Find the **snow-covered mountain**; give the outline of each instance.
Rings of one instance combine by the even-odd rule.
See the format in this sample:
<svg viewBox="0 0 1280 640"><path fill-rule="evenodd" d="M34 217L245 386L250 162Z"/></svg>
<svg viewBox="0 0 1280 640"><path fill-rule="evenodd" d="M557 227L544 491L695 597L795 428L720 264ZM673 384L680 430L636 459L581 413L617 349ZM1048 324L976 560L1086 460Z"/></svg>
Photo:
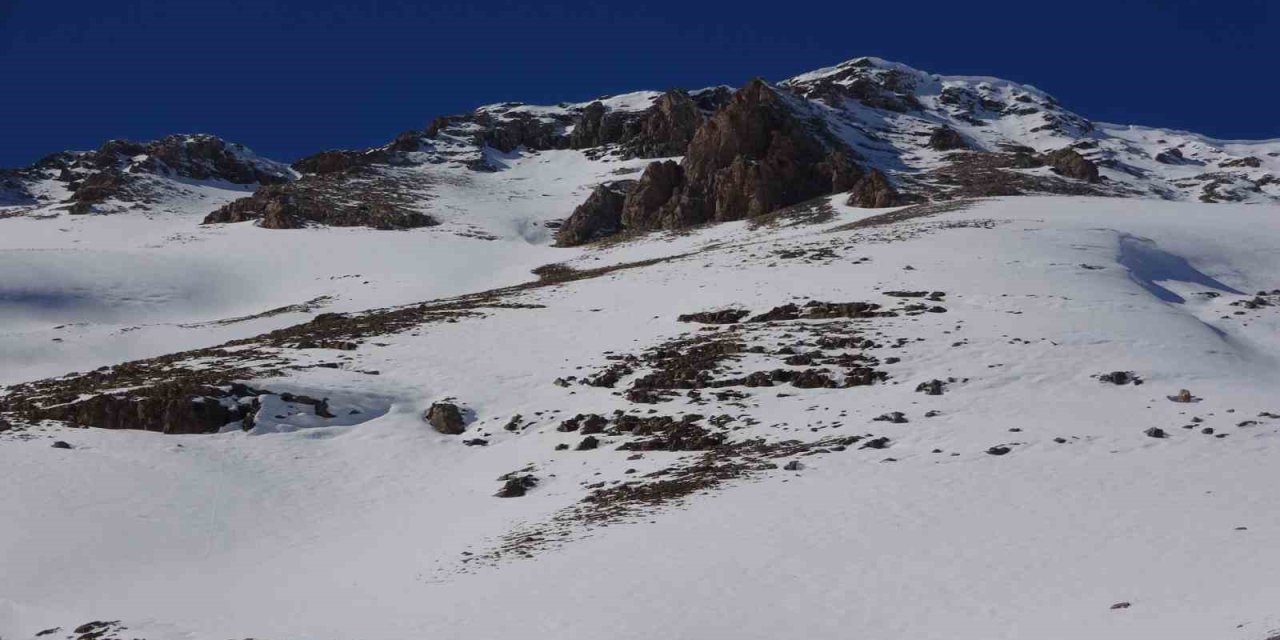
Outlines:
<svg viewBox="0 0 1280 640"><path fill-rule="evenodd" d="M1273 640L1280 634L1278 503L1269 490L1280 451L1280 141L1245 142L1090 122L1038 89L997 79L939 76L863 57L776 83L635 93L549 107L508 103L437 119L376 149L324 151L285 166L208 135L56 154L0 178L0 470L0 637L83 639L534 637L1091 638Z"/></svg>

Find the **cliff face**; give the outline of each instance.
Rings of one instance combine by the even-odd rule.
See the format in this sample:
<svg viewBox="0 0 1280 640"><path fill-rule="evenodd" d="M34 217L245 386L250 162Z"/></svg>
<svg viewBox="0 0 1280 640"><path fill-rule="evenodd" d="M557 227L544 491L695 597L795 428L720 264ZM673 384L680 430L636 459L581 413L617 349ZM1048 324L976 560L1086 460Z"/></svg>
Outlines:
<svg viewBox="0 0 1280 640"><path fill-rule="evenodd" d="M565 221L556 234L556 246L577 246L616 233L622 229L622 215L627 193L635 185L635 181L617 181L597 186L585 202L577 207L569 218Z"/></svg>
<svg viewBox="0 0 1280 640"><path fill-rule="evenodd" d="M852 159L852 151L829 136L821 123L804 120L800 113L803 107L762 81L756 79L734 94L729 103L696 131L679 166L669 162L651 164L624 206L623 219L625 226L639 230L683 227L696 224L749 218L817 196L848 189L864 172Z"/></svg>

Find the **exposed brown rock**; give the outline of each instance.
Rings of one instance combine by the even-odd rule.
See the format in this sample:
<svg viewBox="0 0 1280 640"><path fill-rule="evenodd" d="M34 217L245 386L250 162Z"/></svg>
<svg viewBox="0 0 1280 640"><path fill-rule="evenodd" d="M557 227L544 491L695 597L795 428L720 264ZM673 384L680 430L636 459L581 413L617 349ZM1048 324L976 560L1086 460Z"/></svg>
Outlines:
<svg viewBox="0 0 1280 640"><path fill-rule="evenodd" d="M621 138L621 123L614 117L606 124L606 117L609 111L601 101L595 101L585 107L570 136L570 148L579 149L594 147L616 141Z"/></svg>
<svg viewBox="0 0 1280 640"><path fill-rule="evenodd" d="M666 91L641 117L636 135L624 143L625 154L631 157L651 158L673 156L683 154L704 120L701 110L685 92L680 90Z"/></svg>
<svg viewBox="0 0 1280 640"><path fill-rule="evenodd" d="M761 80L754 80L734 95L727 105L696 131L680 167L681 180L676 180L677 172L666 163L650 165L624 208L623 225L635 229L681 228L702 223L750 218L821 195L833 192L833 185L850 182L852 160L831 158L831 153L849 153L839 145L825 141L821 130L799 117L787 99ZM661 199L669 191L669 198Z"/></svg>
<svg viewBox="0 0 1280 640"><path fill-rule="evenodd" d="M1187 161L1180 149L1176 148L1172 148L1158 153L1154 158L1158 162L1165 164L1181 164Z"/></svg>
<svg viewBox="0 0 1280 640"><path fill-rule="evenodd" d="M1010 169L1027 169L1045 166L1047 157L1033 154L1029 149L1015 147L1012 153L1002 152L963 151L946 155L948 164L925 174L924 177L936 187L946 189L934 195L938 197L959 198L1013 196L1029 193L1052 193L1068 195L1099 195L1108 193L1094 183L1088 183L1057 176L1034 175Z"/></svg>
<svg viewBox="0 0 1280 640"><path fill-rule="evenodd" d="M367 153L355 151L335 150L329 150L308 156L293 163L292 168L302 173L326 174L343 172L368 163L370 159Z"/></svg>
<svg viewBox="0 0 1280 640"><path fill-rule="evenodd" d="M1261 161L1258 157L1249 156L1241 158L1223 161L1218 164L1223 168L1261 168Z"/></svg>
<svg viewBox="0 0 1280 640"><path fill-rule="evenodd" d="M870 59L862 58L842 63L837 70L820 78L796 83L785 88L807 99L821 100L836 107L846 100L855 100L869 107L897 112L904 112L919 109L921 105L915 95L915 79L908 74L896 69L882 68Z"/></svg>
<svg viewBox="0 0 1280 640"><path fill-rule="evenodd" d="M902 203L898 193L883 174L877 170L873 170L855 183L846 202L850 206L869 208L880 208L896 206Z"/></svg>
<svg viewBox="0 0 1280 640"><path fill-rule="evenodd" d="M577 246L615 233L621 229L622 212L627 192L635 185L635 181L618 181L597 186L585 202L577 207L556 234L556 246Z"/></svg>
<svg viewBox="0 0 1280 640"><path fill-rule="evenodd" d="M501 117L485 112L479 112L473 116L474 122L484 128L476 137L478 142L505 153L509 153L523 147L533 150L542 150L568 148L569 140L558 132L560 128L556 122L545 120L523 112L507 112Z"/></svg>
<svg viewBox="0 0 1280 640"><path fill-rule="evenodd" d="M421 138L419 132L411 130L399 133L387 147L388 151L403 153L409 153L418 151L421 146Z"/></svg>
<svg viewBox="0 0 1280 640"><path fill-rule="evenodd" d="M220 401L229 394L214 387L200 387L175 382L161 384L138 392L115 394L100 394L78 402L42 410L39 417L46 419L63 420L75 425L111 429L137 429L174 434L211 433L230 423L243 420L249 408L233 404L229 409Z"/></svg>
<svg viewBox="0 0 1280 640"><path fill-rule="evenodd" d="M1059 174L1072 178L1089 182L1096 182L1100 179L1097 166L1074 150L1069 148L1064 148L1044 155L1045 161Z"/></svg>
<svg viewBox="0 0 1280 640"><path fill-rule="evenodd" d="M673 200L684 184L684 172L680 164L669 160L648 164L638 183L631 189L625 200L621 220L625 228L646 228L647 221L652 215L667 203Z"/></svg>
<svg viewBox="0 0 1280 640"><path fill-rule="evenodd" d="M89 205L95 204L113 197L121 196L128 190L128 181L125 175L113 168L109 168L90 175L81 182L72 196L72 200L76 203L71 212L75 214L88 213L90 209Z"/></svg>
<svg viewBox="0 0 1280 640"><path fill-rule="evenodd" d="M431 405L423 417L436 431L448 435L457 435L463 433L465 429L465 422L462 412L456 404L445 402L438 402Z"/></svg>
<svg viewBox="0 0 1280 640"><path fill-rule="evenodd" d="M968 144L960 134L952 128L945 126L935 128L931 133L928 144L930 148L941 151L945 151L963 149L967 148Z"/></svg>
<svg viewBox="0 0 1280 640"><path fill-rule="evenodd" d="M531 474L520 474L514 472L501 477L498 479L504 483L495 496L501 498L506 498L521 497L527 494L530 489L537 486L539 480Z"/></svg>
<svg viewBox="0 0 1280 640"><path fill-rule="evenodd" d="M361 226L389 230L432 226L438 224L431 216L406 208L394 195L374 190L358 191L355 185L331 182L340 175L333 178L327 175L312 176L293 183L263 187L251 196L234 201L209 214L204 220L204 224L242 222L256 219L260 227L271 229L298 229L313 223L334 226Z"/></svg>

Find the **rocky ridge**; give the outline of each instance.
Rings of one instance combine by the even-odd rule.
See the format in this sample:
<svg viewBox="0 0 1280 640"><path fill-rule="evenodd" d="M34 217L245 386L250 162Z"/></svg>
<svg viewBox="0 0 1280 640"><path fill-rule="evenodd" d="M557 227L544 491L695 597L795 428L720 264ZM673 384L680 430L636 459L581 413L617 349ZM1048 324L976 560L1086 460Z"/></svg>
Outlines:
<svg viewBox="0 0 1280 640"><path fill-rule="evenodd" d="M206 223L253 221L266 228L285 229L317 224L397 229L430 226L439 220L430 204L436 183L477 172L501 174L512 158L569 150L606 164L640 158L655 160L636 181L611 180L586 198L577 211L555 212L566 219L556 243L568 247L624 231L640 232L755 217L823 195L848 192L851 205L882 208L924 200L1032 194L1094 195L1216 202L1272 202L1280 200L1280 142L1223 142L1185 133L1096 123L1068 110L1054 97L1033 87L994 78L936 75L880 59L863 57L771 84L757 79L735 91L723 86L699 90L644 91L552 106L503 103L433 119L423 129L406 131L385 145L372 149L322 151L284 167L210 136L171 136L145 145L113 140L94 152L54 154L27 168L0 173L0 204L33 208L54 203L76 213L155 207L166 197L156 183L167 178L214 181L231 186L259 186L259 192L234 203L229 198L204 218Z"/></svg>
<svg viewBox="0 0 1280 640"><path fill-rule="evenodd" d="M258 157L245 147L207 134L171 135L145 143L117 139L108 141L94 151L53 153L24 168L0 172L1 204L8 203L17 205L57 202L71 214L85 214L135 206L145 207L163 196L164 190L192 181L239 189L284 183L292 179L294 173L284 164Z"/></svg>

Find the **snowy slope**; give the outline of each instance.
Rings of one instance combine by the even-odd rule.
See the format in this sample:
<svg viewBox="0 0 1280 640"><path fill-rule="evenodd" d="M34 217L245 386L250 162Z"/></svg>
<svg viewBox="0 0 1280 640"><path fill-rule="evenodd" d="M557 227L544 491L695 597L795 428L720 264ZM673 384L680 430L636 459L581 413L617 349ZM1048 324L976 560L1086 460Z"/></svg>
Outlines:
<svg viewBox="0 0 1280 640"><path fill-rule="evenodd" d="M44 427L0 441L3 464L23 484L0 499L11 524L0 531L6 637L95 620L121 620L127 637L534 637L772 636L801 628L808 637L983 637L1268 638L1279 626L1274 579L1280 560L1269 535L1280 523L1270 492L1280 420L1258 415L1277 412L1280 307L1232 305L1280 287L1275 208L1104 199L1010 198L887 224L840 230L869 213L835 204L832 219L752 229L745 222L616 246L579 257L581 267L673 258L584 280L514 292L506 300L537 308L487 308L481 315L378 338L336 369L308 369L254 384L330 397L334 408L360 407L371 419L355 425L181 436ZM702 327L675 321L679 314L731 306L759 312L792 300L868 301L895 307L894 290L944 291L945 312L854 320L889 379L871 386L829 389L745 388L746 398L637 405L607 389L552 381L607 367L609 353L635 353ZM699 453L614 451L634 438L606 436L600 450L555 450L584 438L556 428L568 415L615 410L735 415L731 440L811 441L868 434L890 438L888 447L793 456L803 467L756 471L676 501L647 506L618 520L578 521L538 531L548 543L525 546L531 557L492 553L508 533L534 530L592 493L591 483L621 481L690 463ZM463 437L435 434L419 417L428 403L453 396L476 416ZM802 320L717 329L774 349L796 341L798 327L842 322ZM499 475L530 466L541 481L524 498L495 499ZM1102 384L1095 373L1134 371L1142 386ZM941 397L916 392L917 382L950 378ZM1165 399L1185 386L1201 400L1183 405ZM872 420L892 410L906 414L903 425ZM516 433L501 428L516 413L529 425ZM759 368L749 353L730 368ZM72 451L49 448L54 438L69 441ZM1166 429L1168 438L1147 437L1150 426Z"/></svg>
<svg viewBox="0 0 1280 640"><path fill-rule="evenodd" d="M328 228L279 232L246 225L199 226L208 204L188 202L186 215L166 215L160 212L60 217L23 216L0 220L0 268L6 276L0 284L0 355L4 360L0 382L11 383L221 342L300 322L319 310L353 311L481 290L526 279L531 268L564 258L567 252L550 248L551 232L544 223L561 217L588 193L592 185L625 168L642 166L643 161L598 163L572 151L550 151L535 155L512 156L505 171L490 174L428 164L412 169L432 185L430 205L441 226L400 232ZM316 300L306 309L236 322L226 322Z"/></svg>
<svg viewBox="0 0 1280 640"><path fill-rule="evenodd" d="M630 126L668 94L641 92L558 106L488 105L371 150L327 152L291 168L206 136L178 136L149 144L173 162L99 150L0 175L0 459L9 490L0 492L0 637L124 639L527 637L1089 638L1271 640L1280 635L1278 505L1270 490L1280 452L1280 183L1280 141L1219 141L1188 133L1089 122L1036 88L991 78L938 76L879 59L861 58L777 83L796 112L815 119L898 186L934 202L876 211L849 207L840 193L747 221L612 239L573 249L551 247L556 226L601 183L637 178L649 162L618 142L580 148L574 131L597 109ZM315 225L285 230L201 221L252 190L324 177L335 203L387 192L434 224L398 231ZM982 158L1069 149L1097 163L1103 179L1088 188L1121 197L950 198L945 172ZM143 416L171 397L235 416L214 433L186 435L74 427L62 410L109 396L88 421ZM94 200L87 216L70 213L85 178L117 170L127 197ZM423 418L440 401L459 405L466 430L445 436ZM729 93L723 86L689 93L705 115ZM958 133L964 148L937 149L929 142L941 127ZM1049 178L1050 166L998 169ZM358 167L330 173L321 160ZM500 498L515 482L526 495Z"/></svg>

